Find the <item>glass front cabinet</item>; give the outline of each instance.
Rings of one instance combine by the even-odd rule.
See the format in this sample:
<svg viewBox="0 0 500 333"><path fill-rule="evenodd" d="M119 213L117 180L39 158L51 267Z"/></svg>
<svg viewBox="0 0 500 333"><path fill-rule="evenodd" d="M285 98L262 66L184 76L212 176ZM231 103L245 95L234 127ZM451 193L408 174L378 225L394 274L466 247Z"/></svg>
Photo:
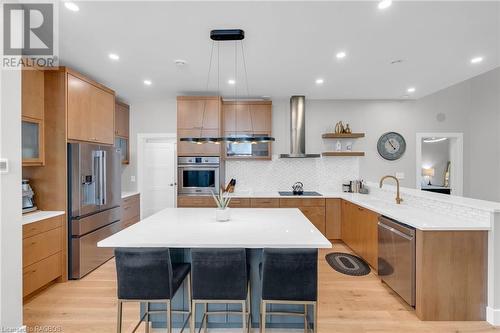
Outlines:
<svg viewBox="0 0 500 333"><path fill-rule="evenodd" d="M38 119L34 119L26 117L22 117L22 166L37 166L44 165L44 125L43 120Z"/></svg>
<svg viewBox="0 0 500 333"><path fill-rule="evenodd" d="M119 148L120 150L120 157L122 164L129 164L129 142L128 138L120 137L115 137L115 147Z"/></svg>

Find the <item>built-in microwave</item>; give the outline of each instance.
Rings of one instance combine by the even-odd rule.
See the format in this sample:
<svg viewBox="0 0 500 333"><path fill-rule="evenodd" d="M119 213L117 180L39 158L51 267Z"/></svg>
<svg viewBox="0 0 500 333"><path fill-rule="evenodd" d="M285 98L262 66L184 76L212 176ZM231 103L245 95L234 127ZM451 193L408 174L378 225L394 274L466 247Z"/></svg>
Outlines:
<svg viewBox="0 0 500 333"><path fill-rule="evenodd" d="M220 157L178 157L178 195L209 195L213 192L218 194L220 183Z"/></svg>

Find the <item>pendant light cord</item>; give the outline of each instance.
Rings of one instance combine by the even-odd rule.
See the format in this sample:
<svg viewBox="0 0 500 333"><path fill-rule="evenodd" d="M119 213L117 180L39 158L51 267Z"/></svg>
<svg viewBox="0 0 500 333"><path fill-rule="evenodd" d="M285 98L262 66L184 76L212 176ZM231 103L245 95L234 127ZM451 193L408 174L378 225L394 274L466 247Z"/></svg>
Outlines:
<svg viewBox="0 0 500 333"><path fill-rule="evenodd" d="M209 83L212 64L213 54L214 50L214 46L215 42L213 41L212 41L210 57L206 84L205 95L208 95ZM204 128L204 122L206 110L206 105L207 101L206 97L204 100L202 118L202 124L200 130L199 138L203 137L202 136L202 132Z"/></svg>
<svg viewBox="0 0 500 333"><path fill-rule="evenodd" d="M242 57L244 70L245 76L245 81L246 89L247 99L250 99L249 90L248 80L248 76L246 62L244 49L243 40L239 43L241 43ZM252 114L249 109L250 122L251 122L252 135L253 137L255 133L254 130L252 115Z"/></svg>

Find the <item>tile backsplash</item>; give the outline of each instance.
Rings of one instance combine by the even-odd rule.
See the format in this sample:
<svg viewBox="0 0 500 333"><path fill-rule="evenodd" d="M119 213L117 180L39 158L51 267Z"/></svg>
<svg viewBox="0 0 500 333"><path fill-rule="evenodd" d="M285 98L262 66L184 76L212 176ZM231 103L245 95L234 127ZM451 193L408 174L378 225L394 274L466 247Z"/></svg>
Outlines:
<svg viewBox="0 0 500 333"><path fill-rule="evenodd" d="M342 183L347 180L355 179L359 178L359 158L353 157L299 158L279 158L278 155L274 155L271 161L243 160L244 161L232 160L226 160L226 183L232 178L237 179L236 191L247 191L262 192L282 190L291 190L291 186L298 181L303 182L305 190L328 191L333 191L337 192L342 191Z"/></svg>

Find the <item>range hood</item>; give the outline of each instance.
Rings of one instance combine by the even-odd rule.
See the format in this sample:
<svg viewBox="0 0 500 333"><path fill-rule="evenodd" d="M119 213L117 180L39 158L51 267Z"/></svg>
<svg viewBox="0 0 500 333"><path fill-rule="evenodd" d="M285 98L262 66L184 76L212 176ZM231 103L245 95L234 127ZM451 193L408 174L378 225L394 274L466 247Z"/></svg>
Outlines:
<svg viewBox="0 0 500 333"><path fill-rule="evenodd" d="M281 154L279 158L316 158L320 157L320 154L306 154L305 147L305 96L292 96L290 99L290 154Z"/></svg>

